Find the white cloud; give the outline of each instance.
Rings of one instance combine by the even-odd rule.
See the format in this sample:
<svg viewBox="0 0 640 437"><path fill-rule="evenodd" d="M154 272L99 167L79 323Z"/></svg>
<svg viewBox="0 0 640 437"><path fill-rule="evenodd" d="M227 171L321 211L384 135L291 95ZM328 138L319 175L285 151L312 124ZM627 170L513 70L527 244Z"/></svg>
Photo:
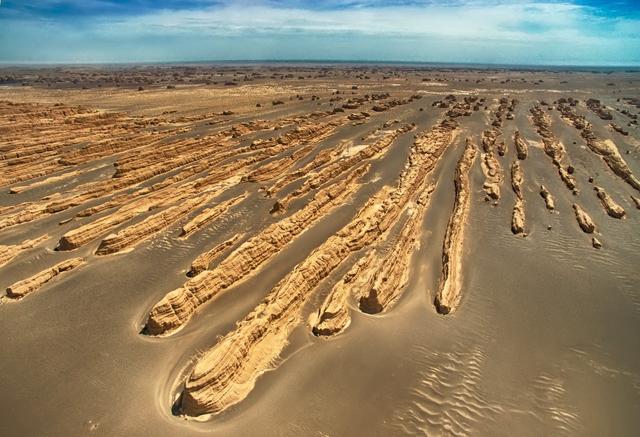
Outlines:
<svg viewBox="0 0 640 437"><path fill-rule="evenodd" d="M432 36L491 41L556 41L569 38L577 42L595 42L601 38L602 28L609 28L637 38L640 20L607 20L598 17L588 8L568 3L507 3L501 2L489 4L469 1L462 5L450 6L439 5L382 7L364 7L341 10L312 10L263 6L231 6L198 10L172 11L162 11L146 15L127 18L115 23L105 23L98 28L102 32L137 32L144 33L167 32L185 33L194 32L225 36L243 34L276 34L300 32L325 34L356 33L364 35L419 36Z"/></svg>
<svg viewBox="0 0 640 437"><path fill-rule="evenodd" d="M0 60L21 57L20 50L35 59L39 57L105 61L201 60L228 59L352 59L515 63L640 64L640 20L607 18L593 8L562 2L465 0L444 6L440 0L416 6L376 6L376 0L361 1L358 7L338 8L340 2L355 3L349 0L331 0L331 8L311 10L288 5L296 2L272 1L229 2L226 6L210 6L192 10L160 11L132 16L86 18L79 26L53 22L47 25L14 25L15 31L0 32L0 44L14 38L18 44L3 57L0 51Z"/></svg>

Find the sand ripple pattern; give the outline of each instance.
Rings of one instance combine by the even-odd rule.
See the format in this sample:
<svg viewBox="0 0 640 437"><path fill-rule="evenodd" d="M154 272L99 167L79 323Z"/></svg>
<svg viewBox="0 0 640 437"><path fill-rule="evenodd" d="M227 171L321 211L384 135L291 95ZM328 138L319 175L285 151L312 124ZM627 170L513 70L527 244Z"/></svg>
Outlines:
<svg viewBox="0 0 640 437"><path fill-rule="evenodd" d="M411 393L412 401L394 417L394 426L407 435L428 435L461 436L473 435L474 425L482 421L490 420L504 411L501 406L488 401L477 386L482 379L483 366L487 356L478 345L467 350L457 350L449 352L436 352L422 346L415 346L415 353L421 357L420 367L426 369L420 372L419 381Z"/></svg>

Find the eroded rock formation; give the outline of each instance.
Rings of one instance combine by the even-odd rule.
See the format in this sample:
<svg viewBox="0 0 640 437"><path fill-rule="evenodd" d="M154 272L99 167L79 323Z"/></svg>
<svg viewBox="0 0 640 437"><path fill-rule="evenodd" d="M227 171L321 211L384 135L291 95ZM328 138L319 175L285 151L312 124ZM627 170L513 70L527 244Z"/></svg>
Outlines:
<svg viewBox="0 0 640 437"><path fill-rule="evenodd" d="M536 105L530 109L533 123L538 133L542 139L545 153L551 158L558 171L560 178L569 189L576 193L576 183L575 179L571 173L573 168L570 164L565 164L567 160L565 148L555 136L551 129L551 120L548 114L544 111L540 105Z"/></svg>
<svg viewBox="0 0 640 437"><path fill-rule="evenodd" d="M469 174L475 159L477 152L475 145L468 138L465 149L457 165L455 173L455 198L453 210L448 223L442 250L442 270L434 303L438 313L445 315L456 309L462 297L462 256L465 228L470 206L470 187Z"/></svg>
<svg viewBox="0 0 640 437"><path fill-rule="evenodd" d="M236 205L248 197L248 193L243 194L222 202L215 206L216 207L207 208L200 213L184 225L183 226L181 232L181 236L186 238L198 230L204 227Z"/></svg>
<svg viewBox="0 0 640 437"><path fill-rule="evenodd" d="M518 159L523 160L527 158L528 154L528 146L526 141L522 137L519 131L517 129L514 133L513 139Z"/></svg>
<svg viewBox="0 0 640 437"><path fill-rule="evenodd" d="M546 208L551 211L555 210L555 202L553 197L549 191L544 185L540 185L540 190L539 192L542 198L544 199Z"/></svg>
<svg viewBox="0 0 640 437"><path fill-rule="evenodd" d="M600 156L603 160L614 173L625 181L636 190L640 191L640 182L635 176L626 162L622 157L615 143L609 139L603 140L599 139L594 132L591 124L586 120L584 116L578 115L572 106L564 104L559 104L558 107L562 115L563 119L572 124L576 129L580 130L581 134L590 150Z"/></svg>
<svg viewBox="0 0 640 437"><path fill-rule="evenodd" d="M481 155L481 167L485 176L485 180L483 187L488 199L498 200L501 194L500 187L504 179L502 167L501 165L494 155L494 150L496 142L496 138L499 132L495 130L488 130L483 132L482 137L482 142L483 152Z"/></svg>
<svg viewBox="0 0 640 437"><path fill-rule="evenodd" d="M217 413L244 399L252 389L258 376L270 367L287 343L288 336L301 320L300 310L314 288L352 253L370 245L397 220L400 212L423 183L426 175L431 172L454 135L455 123L443 122L414 142L408 165L395 188L384 187L365 204L351 222L317 248L289 274L278 283L261 304L213 347L200 355L186 381L180 402L180 411L189 416Z"/></svg>
<svg viewBox="0 0 640 437"><path fill-rule="evenodd" d="M608 215L612 217L620 219L625 216L625 210L617 203L613 199L603 188L596 186L595 185L594 189L604 208Z"/></svg>
<svg viewBox="0 0 640 437"><path fill-rule="evenodd" d="M234 245L243 235L239 233L201 254L196 258L193 261L187 276L192 277L196 276L200 273L208 269L210 263L220 256L223 252Z"/></svg>
<svg viewBox="0 0 640 437"><path fill-rule="evenodd" d="M26 240L20 243L13 245L0 245L0 267L5 265L24 252L34 247L50 237L47 235L43 235L39 237L34 239Z"/></svg>
<svg viewBox="0 0 640 437"><path fill-rule="evenodd" d="M382 132L380 139L370 145L365 146L356 151L340 158L317 171L310 174L301 187L297 189L282 199L275 202L271 212L276 213L283 212L293 200L298 198L326 183L363 161L378 157L387 151L389 147L400 135L413 129L413 125L406 125L395 130Z"/></svg>
<svg viewBox="0 0 640 437"><path fill-rule="evenodd" d="M526 217L525 219L524 200L522 190L522 186L524 178L524 174L521 167L520 160L513 161L511 168L511 183L516 199L512 214L512 220L511 229L514 234L524 234Z"/></svg>
<svg viewBox="0 0 640 437"><path fill-rule="evenodd" d="M583 208L574 202L573 207L576 218L581 229L586 233L590 234L594 232L596 228L595 224L591 218Z"/></svg>
<svg viewBox="0 0 640 437"><path fill-rule="evenodd" d="M145 333L151 335L165 335L176 330L189 320L198 307L210 300L223 290L246 277L250 273L279 252L287 244L316 221L340 205L358 189L357 179L367 172L369 166L360 166L353 171L342 181L317 192L314 197L307 205L290 216L268 227L264 231L243 243L221 262L214 270L205 271L188 281L184 286L169 293L151 309L145 328Z"/></svg>
<svg viewBox="0 0 640 437"><path fill-rule="evenodd" d="M59 263L28 278L13 284L6 289L7 298L14 300L21 299L30 294L36 291L48 282L62 274L77 268L84 264L83 258L72 258Z"/></svg>

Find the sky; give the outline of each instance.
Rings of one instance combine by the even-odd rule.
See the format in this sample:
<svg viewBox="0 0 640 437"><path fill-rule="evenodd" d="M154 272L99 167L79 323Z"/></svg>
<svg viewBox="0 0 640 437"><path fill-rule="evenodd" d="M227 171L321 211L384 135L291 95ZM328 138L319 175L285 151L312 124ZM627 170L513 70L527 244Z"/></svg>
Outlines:
<svg viewBox="0 0 640 437"><path fill-rule="evenodd" d="M0 63L66 63L173 62L235 60L314 60L424 62L543 65L640 66L640 0L599 1L587 0L235 0L0 0Z"/></svg>

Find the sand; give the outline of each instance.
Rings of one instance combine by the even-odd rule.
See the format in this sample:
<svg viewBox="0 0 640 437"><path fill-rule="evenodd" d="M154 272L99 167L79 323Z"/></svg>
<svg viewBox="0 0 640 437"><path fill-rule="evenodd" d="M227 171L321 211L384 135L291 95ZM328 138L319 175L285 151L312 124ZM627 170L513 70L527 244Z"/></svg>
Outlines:
<svg viewBox="0 0 640 437"><path fill-rule="evenodd" d="M0 435L332 435L633 435L640 425L640 357L636 334L640 328L639 213L640 137L637 124L640 74L632 72L526 71L446 69L395 66L299 65L4 68L0 76L0 290L8 289L0 301L2 416Z"/></svg>

